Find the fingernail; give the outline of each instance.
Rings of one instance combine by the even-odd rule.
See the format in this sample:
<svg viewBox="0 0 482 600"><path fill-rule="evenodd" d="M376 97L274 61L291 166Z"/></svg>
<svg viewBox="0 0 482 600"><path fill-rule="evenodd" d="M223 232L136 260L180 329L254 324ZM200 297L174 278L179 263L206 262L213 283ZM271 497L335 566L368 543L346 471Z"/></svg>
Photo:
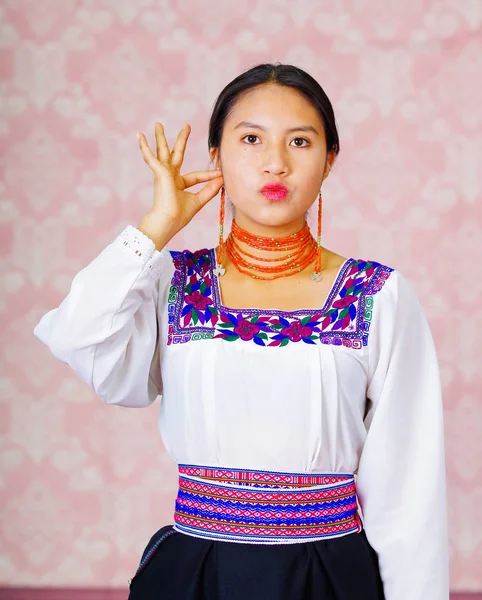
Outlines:
<svg viewBox="0 0 482 600"><path fill-rule="evenodd" d="M140 134L138 133L136 133L136 136L139 141L140 139Z"/></svg>

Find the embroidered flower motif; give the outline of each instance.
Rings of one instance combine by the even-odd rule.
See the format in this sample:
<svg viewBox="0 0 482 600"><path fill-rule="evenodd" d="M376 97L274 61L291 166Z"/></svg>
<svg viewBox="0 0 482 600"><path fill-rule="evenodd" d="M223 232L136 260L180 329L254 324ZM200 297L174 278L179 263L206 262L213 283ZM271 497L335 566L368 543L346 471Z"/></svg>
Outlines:
<svg viewBox="0 0 482 600"><path fill-rule="evenodd" d="M220 320L218 327L219 334L214 336L214 338L220 338L229 341L235 341L239 339L246 341L253 341L258 344L264 346L268 338L268 333L270 330L266 323L269 318L256 315L250 319L246 318L240 313L236 315L224 311L219 313Z"/></svg>
<svg viewBox="0 0 482 600"><path fill-rule="evenodd" d="M187 275L191 277L196 274L201 277L208 272L209 268L209 262L207 258L206 254L208 250L204 248L193 252L186 250L184 251L185 261L185 266L187 270Z"/></svg>
<svg viewBox="0 0 482 600"><path fill-rule="evenodd" d="M259 333L260 329L259 326L254 323L252 323L245 319L242 319L238 324L232 331L241 337L240 338L246 341L252 339L255 335Z"/></svg>
<svg viewBox="0 0 482 600"><path fill-rule="evenodd" d="M319 326L321 317L321 313L317 314L309 315L302 318L303 319L296 318L290 322L289 320L281 316L273 318L270 322L271 327L279 332L272 337L273 342L269 345L283 346L290 342L297 342L302 341L306 343L313 344L319 336L320 329Z"/></svg>
<svg viewBox="0 0 482 600"><path fill-rule="evenodd" d="M363 261L357 261L350 270L349 275L338 294L339 298L333 301L331 309L327 312L325 317L322 322L322 330L336 331L349 329L351 331L350 325L357 318L357 307L362 292L368 280L365 273L367 268L371 268L372 263L367 263ZM361 271L364 276L353 277L353 275L360 275Z"/></svg>
<svg viewBox="0 0 482 600"><path fill-rule="evenodd" d="M186 255L186 265L188 268L197 266L198 264L202 264L207 249L201 249L193 252L185 251Z"/></svg>
<svg viewBox="0 0 482 600"><path fill-rule="evenodd" d="M198 251L195 253L190 253L186 260L187 274L189 275L189 279L184 288L184 305L180 315L183 319L183 325L186 327L191 324L196 325L200 323L204 326L207 322L214 326L218 319L217 312L213 307L213 301L211 291L211 279L207 272L204 277L202 271L205 271L208 264L202 251Z"/></svg>
<svg viewBox="0 0 482 600"><path fill-rule="evenodd" d="M312 330L309 326L305 326L299 321L294 321L288 326L283 328L280 333L289 337L290 340L296 342L300 341L303 337L308 337L312 334Z"/></svg>
<svg viewBox="0 0 482 600"><path fill-rule="evenodd" d="M358 299L357 296L348 295L343 298L334 302L333 302L332 306L336 308L345 308L354 303Z"/></svg>
<svg viewBox="0 0 482 600"><path fill-rule="evenodd" d="M197 290L186 296L185 299L186 304L190 305L198 310L205 310L208 305L212 304L212 299L208 297L203 296L199 290Z"/></svg>

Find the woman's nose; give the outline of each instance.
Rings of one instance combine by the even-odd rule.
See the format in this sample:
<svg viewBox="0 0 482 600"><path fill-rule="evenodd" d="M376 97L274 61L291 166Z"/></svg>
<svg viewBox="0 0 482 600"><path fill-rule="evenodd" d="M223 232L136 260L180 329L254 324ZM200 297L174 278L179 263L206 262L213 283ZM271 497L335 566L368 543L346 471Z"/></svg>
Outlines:
<svg viewBox="0 0 482 600"><path fill-rule="evenodd" d="M287 153L282 149L274 147L266 150L263 154L263 168L264 172L278 175L281 174L285 174L289 169L289 163Z"/></svg>

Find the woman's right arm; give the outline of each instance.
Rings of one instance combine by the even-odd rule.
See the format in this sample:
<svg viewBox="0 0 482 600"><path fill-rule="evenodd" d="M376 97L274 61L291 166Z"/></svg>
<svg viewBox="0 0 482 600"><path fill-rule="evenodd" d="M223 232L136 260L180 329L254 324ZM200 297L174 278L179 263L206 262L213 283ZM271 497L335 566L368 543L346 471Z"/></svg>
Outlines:
<svg viewBox="0 0 482 600"><path fill-rule="evenodd" d="M168 250L157 251L152 240L135 227L129 226L88 265L74 276L69 293L58 307L46 313L34 329L34 335L48 346L53 355L62 362L69 364L76 374L88 384L104 403L133 407L143 407L153 402L162 391L159 360L155 360L158 338L157 311L160 277L168 272L170 257Z"/></svg>
<svg viewBox="0 0 482 600"><path fill-rule="evenodd" d="M181 131L171 154L164 136L162 125L156 123L156 156L150 149L144 136L139 134L139 145L144 159L154 174L154 205L138 227L129 226L86 267L74 277L69 293L59 306L44 315L34 330L35 336L47 345L56 358L69 365L97 394L104 403L135 407L147 406L163 391L160 371L159 338L157 312L161 279L167 285L171 262L170 253L165 247L171 238L187 224L199 210L216 195L222 184L222 177L219 171L200 171L181 176L180 172L190 128L187 124ZM202 182L209 182L198 192L193 194L184 190Z"/></svg>

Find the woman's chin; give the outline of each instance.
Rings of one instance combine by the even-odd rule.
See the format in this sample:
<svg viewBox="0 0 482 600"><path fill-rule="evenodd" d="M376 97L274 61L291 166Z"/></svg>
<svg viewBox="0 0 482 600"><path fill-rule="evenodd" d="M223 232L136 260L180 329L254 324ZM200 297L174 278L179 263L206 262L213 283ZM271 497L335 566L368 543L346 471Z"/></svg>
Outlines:
<svg viewBox="0 0 482 600"><path fill-rule="evenodd" d="M249 231L253 225L256 225L269 228L285 226L299 220L303 222L305 218L306 209L301 211L294 211L293 207L286 203L271 203L267 202L258 206L253 210L250 206L250 210L245 212L240 209L236 209L235 216L236 223L241 227Z"/></svg>

